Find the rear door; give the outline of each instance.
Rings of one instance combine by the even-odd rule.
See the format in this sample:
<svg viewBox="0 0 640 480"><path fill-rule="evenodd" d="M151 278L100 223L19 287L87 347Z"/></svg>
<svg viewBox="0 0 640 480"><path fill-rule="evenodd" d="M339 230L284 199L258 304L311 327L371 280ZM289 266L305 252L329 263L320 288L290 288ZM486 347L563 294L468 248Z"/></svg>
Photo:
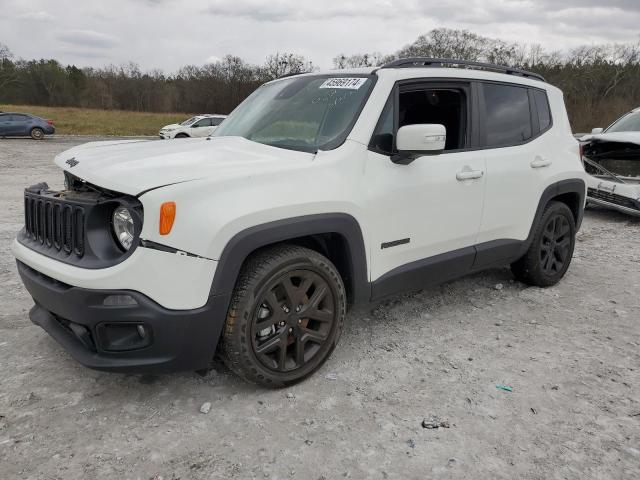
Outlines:
<svg viewBox="0 0 640 480"><path fill-rule="evenodd" d="M224 117L212 117L211 120L211 133L213 133L222 122L224 119Z"/></svg>
<svg viewBox="0 0 640 480"><path fill-rule="evenodd" d="M479 248L475 267L483 267L501 260L500 256L507 258L512 252L505 244L511 245L515 252L519 248L518 243L528 237L542 192L550 182L550 167L552 163L552 154L545 134L551 127L552 121L545 90L520 85L494 82L480 82L481 143L484 148L487 169L485 203L478 239ZM497 251L492 247L501 247Z"/></svg>
<svg viewBox="0 0 640 480"><path fill-rule="evenodd" d="M17 114L13 114L10 129L10 135L29 135L33 122L32 117L27 115Z"/></svg>

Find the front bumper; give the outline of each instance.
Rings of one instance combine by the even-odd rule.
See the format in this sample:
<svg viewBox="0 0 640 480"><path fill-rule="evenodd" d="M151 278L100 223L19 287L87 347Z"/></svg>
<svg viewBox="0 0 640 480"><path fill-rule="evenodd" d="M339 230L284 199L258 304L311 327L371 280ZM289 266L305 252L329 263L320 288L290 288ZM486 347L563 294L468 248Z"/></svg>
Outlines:
<svg viewBox="0 0 640 480"><path fill-rule="evenodd" d="M30 311L31 321L40 326L59 342L76 360L87 367L99 370L135 373L160 373L203 369L209 365L213 357L225 320L230 295L211 296L203 307L190 310L168 310L139 292L128 290L94 290L71 286L60 282L37 271L18 260L17 264L19 273L25 286L36 304ZM105 298L117 295L129 296L136 304L114 305L105 304ZM138 324L144 327L145 338L135 339Z"/></svg>

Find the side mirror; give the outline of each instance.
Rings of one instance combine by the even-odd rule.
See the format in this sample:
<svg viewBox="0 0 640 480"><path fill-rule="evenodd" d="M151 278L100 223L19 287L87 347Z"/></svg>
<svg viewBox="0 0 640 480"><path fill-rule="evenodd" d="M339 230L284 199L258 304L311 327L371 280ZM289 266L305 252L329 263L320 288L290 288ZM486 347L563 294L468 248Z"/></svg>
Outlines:
<svg viewBox="0 0 640 480"><path fill-rule="evenodd" d="M596 134L600 134L605 130L602 128L593 128L591 132L591 134L596 135Z"/></svg>
<svg viewBox="0 0 640 480"><path fill-rule="evenodd" d="M198 128L199 126L197 123L192 125L191 124L191 128Z"/></svg>
<svg viewBox="0 0 640 480"><path fill-rule="evenodd" d="M407 165L418 157L427 154L436 154L440 153L444 150L446 142L446 128L440 124L415 124L401 127L397 132L396 145L398 153L391 158L394 163Z"/></svg>

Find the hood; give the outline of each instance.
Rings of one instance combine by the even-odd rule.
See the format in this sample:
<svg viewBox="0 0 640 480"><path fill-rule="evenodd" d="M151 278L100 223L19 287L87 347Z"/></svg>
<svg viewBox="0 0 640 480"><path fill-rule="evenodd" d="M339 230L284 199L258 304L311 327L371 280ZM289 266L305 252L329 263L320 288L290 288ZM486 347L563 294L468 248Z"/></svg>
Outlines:
<svg viewBox="0 0 640 480"><path fill-rule="evenodd" d="M610 132L612 133L590 134L586 135L580 138L580 142L590 142L594 141L601 142L630 143L640 145L640 132Z"/></svg>
<svg viewBox="0 0 640 480"><path fill-rule="evenodd" d="M170 124L165 126L160 129L162 130L169 129L173 129L180 128L181 126L180 124L174 123L175 124Z"/></svg>
<svg viewBox="0 0 640 480"><path fill-rule="evenodd" d="M213 137L209 139L198 138L169 142L158 140L135 140L92 142L75 147L56 156L54 161L60 168L81 179L98 186L118 192L134 195L166 185L208 178L214 178L220 181L230 178L255 175L261 172L300 166L300 162L311 162L316 155L309 153L287 150L253 142L240 137Z"/></svg>

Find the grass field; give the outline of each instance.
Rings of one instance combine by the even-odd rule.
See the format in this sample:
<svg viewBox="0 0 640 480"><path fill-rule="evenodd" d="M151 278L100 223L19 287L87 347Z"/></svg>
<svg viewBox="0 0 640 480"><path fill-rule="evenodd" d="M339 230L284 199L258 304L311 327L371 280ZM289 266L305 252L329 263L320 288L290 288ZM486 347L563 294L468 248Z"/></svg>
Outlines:
<svg viewBox="0 0 640 480"><path fill-rule="evenodd" d="M0 105L0 111L28 113L53 121L56 128L56 134L133 136L140 135L157 135L159 129L168 124L184 121L194 115L182 113L150 113L115 110L104 110L66 107L49 107L22 105Z"/></svg>

